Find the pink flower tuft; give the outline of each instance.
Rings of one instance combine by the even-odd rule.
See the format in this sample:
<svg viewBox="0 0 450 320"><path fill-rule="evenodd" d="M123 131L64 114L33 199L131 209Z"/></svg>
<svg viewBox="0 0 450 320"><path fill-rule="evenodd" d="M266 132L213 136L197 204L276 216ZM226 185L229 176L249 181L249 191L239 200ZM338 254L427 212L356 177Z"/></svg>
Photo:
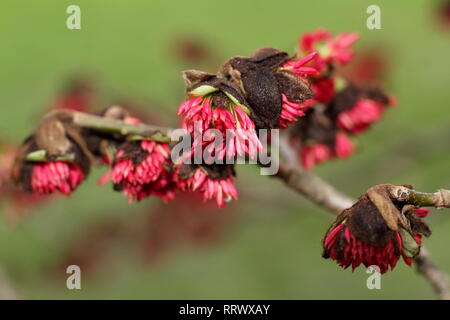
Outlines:
<svg viewBox="0 0 450 320"><path fill-rule="evenodd" d="M182 127L189 133L194 135L194 152L196 152L195 148L201 147L206 149L210 155L216 157L221 160L225 157L232 158L237 155L242 156L247 153L252 159L256 156L256 152L262 150L262 145L256 133L255 125L248 115L238 106L220 107L213 107L211 103L211 98L206 98L198 97L183 102L179 109L178 114L183 116L182 123ZM217 129L221 136L221 142L219 145L213 144L216 138L215 134L207 129ZM227 135L229 140L227 143Z"/></svg>
<svg viewBox="0 0 450 320"><path fill-rule="evenodd" d="M301 50L305 52L310 52L314 51L317 43L322 42L328 41L332 39L332 35L328 30L321 28L313 32L307 33L306 33L300 38L299 43Z"/></svg>
<svg viewBox="0 0 450 320"><path fill-rule="evenodd" d="M383 104L374 100L368 99L360 99L352 108L343 112L338 115L337 121L338 127L349 132L353 134L357 134L362 132L366 130L373 122L380 120L382 115L385 108Z"/></svg>
<svg viewBox="0 0 450 320"><path fill-rule="evenodd" d="M313 66L317 69L322 72L326 70L328 65L333 63L346 64L350 62L353 57L354 53L351 49L351 47L355 41L357 41L359 37L357 33L342 33L333 38L330 32L324 29L319 29L313 32L304 34L300 40L299 47L303 52L308 53L315 51L318 51L318 55L314 57Z"/></svg>
<svg viewBox="0 0 450 320"><path fill-rule="evenodd" d="M302 146L300 152L301 162L304 168L309 170L313 168L317 164L325 162L333 157L333 151L327 145L323 144L315 144L309 145Z"/></svg>
<svg viewBox="0 0 450 320"><path fill-rule="evenodd" d="M319 72L316 68L312 67L304 66L310 61L314 60L317 55L317 52L311 52L306 56L298 60L290 60L283 64L282 68L291 72L302 78L309 75L312 76L316 76L320 73Z"/></svg>
<svg viewBox="0 0 450 320"><path fill-rule="evenodd" d="M198 167L188 179L181 179L176 173L178 187L183 191L197 191L202 193L204 201L215 199L218 207L222 208L225 207L226 203L233 199L237 200L238 194L233 182L233 178L230 174L227 178L211 179L206 172L199 168Z"/></svg>
<svg viewBox="0 0 450 320"><path fill-rule="evenodd" d="M314 99L308 99L304 101L299 103L294 101L290 101L284 93L282 93L282 110L280 115L280 119L278 125L281 128L286 128L289 123L297 121L297 117L304 116L306 111L314 104Z"/></svg>
<svg viewBox="0 0 450 320"><path fill-rule="evenodd" d="M139 143L140 150L133 154L136 158L131 158L126 153L124 149L118 151L115 156L116 160L112 167L111 178L113 183L119 185L123 188L123 192L128 196L130 202L135 200L139 201L148 196L153 194L161 197L166 200L173 198L173 193L166 189L170 184L170 177L169 173L170 160L169 162L170 149L168 144L144 140Z"/></svg>
<svg viewBox="0 0 450 320"><path fill-rule="evenodd" d="M336 136L335 145L335 150L336 156L342 159L348 158L355 150L355 148L353 144L349 138L345 133L339 132L338 132Z"/></svg>
<svg viewBox="0 0 450 320"><path fill-rule="evenodd" d="M336 261L342 268L347 268L351 265L353 270L362 264L366 267L373 265L379 266L381 274L387 272L389 268L394 269L400 257L400 252L403 257L406 264L410 265L412 260L403 253L403 242L400 233L396 231L393 236L384 247L381 247L364 242L356 237L345 224L340 224L328 233L324 241L324 247L329 250L330 258ZM345 246L341 255L338 254L338 238L343 237L345 240ZM416 242L420 245L420 239L415 237Z"/></svg>
<svg viewBox="0 0 450 320"><path fill-rule="evenodd" d="M317 80L313 82L311 87L312 87L313 96L314 100L315 100L319 102L330 102L333 98L335 93L334 80L333 78L329 77L325 77Z"/></svg>
<svg viewBox="0 0 450 320"><path fill-rule="evenodd" d="M351 49L351 45L359 39L359 35L356 33L347 33L345 32L340 34L333 40L329 44L331 51L331 56L334 60L343 65L348 64L352 59L355 53Z"/></svg>
<svg viewBox="0 0 450 320"><path fill-rule="evenodd" d="M413 209L413 211L417 216L421 218L425 218L428 214L429 213L429 209L423 208L415 208L417 209Z"/></svg>
<svg viewBox="0 0 450 320"><path fill-rule="evenodd" d="M35 164L32 172L31 187L33 192L40 194L48 194L56 192L59 192L68 196L72 193L83 180L84 176L82 169L75 163L59 161L50 161Z"/></svg>

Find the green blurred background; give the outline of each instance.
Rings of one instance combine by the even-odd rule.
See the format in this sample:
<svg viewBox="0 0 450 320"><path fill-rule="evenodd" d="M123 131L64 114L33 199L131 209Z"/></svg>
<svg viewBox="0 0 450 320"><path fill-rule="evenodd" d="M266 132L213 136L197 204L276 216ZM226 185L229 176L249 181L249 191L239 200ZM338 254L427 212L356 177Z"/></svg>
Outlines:
<svg viewBox="0 0 450 320"><path fill-rule="evenodd" d="M246 55L259 47L268 45L292 52L301 33L325 26L334 32L351 31L359 32L361 36L355 48L386 46L391 68L385 87L398 98L398 106L387 111L383 121L357 140L358 152L346 161L334 161L317 167L317 173L345 192L355 197L371 186L379 183L412 184L423 192L450 187L450 89L450 33L440 29L434 15L437 1L376 1L382 12L382 30L366 29L366 8L375 2L362 0L328 1L247 1L69 0L2 0L0 6L0 91L1 103L0 134L17 144L32 130L46 105L54 99L69 76L78 73L91 75L97 85L99 107L104 107L122 97L129 97L154 108L164 124L174 125L177 106L183 97L183 85L179 71L188 68L203 68L213 71L220 61L232 55ZM68 199L59 199L39 208L16 225L0 219L0 265L25 299L79 299L83 298L152 299L434 299L435 295L427 282L401 262L394 272L382 276L382 290L367 290L365 269L341 270L333 261L321 259L321 240L332 219L327 213L286 188L276 179L259 176L257 168L241 165L238 169L240 200L223 213L211 209L210 214L226 220L220 236L193 243L178 235L176 219L162 228L178 241L176 246L153 261L152 257L142 258L142 249L133 235L135 228L156 230L148 216L164 209L157 198L130 205L121 194L111 192L110 186L97 187L95 183L105 169L96 169L82 187ZM439 265L450 273L450 215L434 210L428 219L433 229L433 236L425 242ZM89 273L82 273L82 291L66 289L65 262L73 247L81 253L99 245L98 241L108 243L90 255L101 260ZM174 56L172 41L185 34L201 40L215 58L206 65L183 62ZM71 3L81 6L82 30L66 29L66 9ZM111 241L92 236L98 226L108 225L110 220L120 230Z"/></svg>

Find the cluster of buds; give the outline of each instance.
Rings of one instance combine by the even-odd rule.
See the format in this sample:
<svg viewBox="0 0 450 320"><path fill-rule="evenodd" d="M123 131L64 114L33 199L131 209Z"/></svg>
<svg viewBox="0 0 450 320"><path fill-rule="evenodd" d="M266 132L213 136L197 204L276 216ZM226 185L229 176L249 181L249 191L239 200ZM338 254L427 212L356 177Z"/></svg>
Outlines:
<svg viewBox="0 0 450 320"><path fill-rule="evenodd" d="M407 265L411 265L411 259L419 254L423 236L428 237L431 233L430 229L422 219L428 214L428 209L421 208L414 205L399 201L392 196L393 185L379 185L370 189L351 207L343 211L328 230L323 241L323 257L335 260L341 267L346 268L351 266L353 270L362 264L366 267L373 266L379 267L381 274L394 269L399 259L403 258ZM404 187L412 190L411 186Z"/></svg>
<svg viewBox="0 0 450 320"><path fill-rule="evenodd" d="M305 34L300 38L298 50L301 54L309 54L317 52L308 65L318 70L319 74L310 74L311 87L313 94L311 106L306 112L305 117L301 119L291 132L293 145L299 150L299 159L304 168L311 169L317 164L324 162L336 157L344 159L348 157L354 152L355 148L349 136L363 133L375 122L380 120L387 106L394 102L378 88L361 84L357 84L347 81L336 71L338 66L346 65L353 59L354 51L350 48L359 36L354 33L342 33L334 38L328 30L320 29L314 32Z"/></svg>
<svg viewBox="0 0 450 320"><path fill-rule="evenodd" d="M316 68L304 66L315 58L315 52L298 59L290 57L287 53L273 48L266 47L258 50L248 57L234 57L225 62L215 74L194 70L184 71L183 76L185 81L188 100L184 101L179 108L178 113L181 117L181 126L188 134L193 136L192 149L175 168L176 181L180 189L186 191L200 191L205 199L215 199L219 206L223 207L226 201L237 198L237 192L233 182L234 172L233 165L220 163L224 159L230 160L239 157L255 158L257 153L263 148L258 135L258 129L286 128L288 124L296 121L303 116L313 100L307 76L319 74ZM190 160L200 153L202 157L206 152L206 158L219 160L211 164L192 165ZM212 129L216 134L211 134Z"/></svg>
<svg viewBox="0 0 450 320"><path fill-rule="evenodd" d="M174 199L174 186L172 180L170 156L170 149L167 144L149 140L142 140L140 141L127 141L121 146L115 155L114 161L112 165L112 180L116 190L122 190L128 197L130 202L143 199L151 195L155 195L160 197L166 201Z"/></svg>
<svg viewBox="0 0 450 320"><path fill-rule="evenodd" d="M260 129L284 129L295 122L290 131L293 143L297 144L302 165L307 169L335 157L346 158L355 151L349 136L363 133L381 118L387 106L393 104L393 100L376 87L367 87L344 80L336 71L336 66L349 64L354 54L350 46L359 38L355 33L344 33L334 37L327 31L321 29L301 37L297 53L293 57L280 50L267 47L259 49L248 57L233 57L221 65L216 74L193 70L183 72L187 98L178 108L183 134L191 138L189 151L176 159L172 158L173 144L171 130L145 125L123 108L115 106L106 109L95 116L79 112L89 105L91 90L80 83L59 102L59 107L47 114L19 149L11 170L13 179L26 192L42 195L57 193L69 195L86 179L93 164L106 164L110 169L99 182L111 181L115 190L123 192L132 203L154 195L166 201L175 199L177 192L197 192L205 201L212 200L221 208L239 196L234 184L235 172L234 165L239 158L255 159L262 148ZM379 185L370 189L351 207L342 212L327 232L323 241L323 257L335 260L341 267L378 266L382 274L394 268L401 257L409 266L412 260L419 252L423 237L432 233L422 219L429 213L417 203L409 203L393 196L393 185ZM5 171L0 167L0 193L4 192ZM438 206L450 207L450 194L443 201L438 197Z"/></svg>
<svg viewBox="0 0 450 320"><path fill-rule="evenodd" d="M191 137L190 149L178 159L172 159L170 134L144 129L144 125L121 107L110 107L98 114L102 120L89 120L87 125L73 120L77 111L59 110L48 115L41 122L38 128L23 144L14 169L14 178L23 189L33 193L46 194L58 192L69 196L86 177L92 164L106 164L111 168L100 182L112 181L115 190L122 191L130 201L139 201L151 195L156 195L166 201L175 198L176 191L201 193L205 200L215 200L220 208L229 201L237 198L234 164L238 158L255 159L263 147L260 138L260 129L283 129L296 122L293 139L299 143L302 162L306 169L335 156L346 158L355 150L347 135L359 134L380 118L389 100L379 89L363 89L351 84L341 85L338 77L333 72L335 64L347 64L354 54L350 47L357 38L355 34L342 34L334 38L324 29L301 37L299 49L294 56L274 48L264 47L247 57L232 57L221 65L215 74L194 70L183 71L187 98L179 107L178 112L185 135ZM90 92L82 86L75 86L74 96L79 97L78 92ZM75 99L76 105L80 105L83 99ZM200 157L202 162L191 161ZM103 125L91 121L101 121Z"/></svg>

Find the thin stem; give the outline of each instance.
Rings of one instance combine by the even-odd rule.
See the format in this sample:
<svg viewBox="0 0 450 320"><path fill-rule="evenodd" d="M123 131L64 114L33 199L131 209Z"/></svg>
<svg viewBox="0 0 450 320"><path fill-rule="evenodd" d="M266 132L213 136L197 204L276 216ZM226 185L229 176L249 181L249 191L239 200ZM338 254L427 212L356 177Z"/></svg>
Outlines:
<svg viewBox="0 0 450 320"><path fill-rule="evenodd" d="M401 186L394 186L391 191L391 196L399 201L414 205L423 207L450 208L450 190L441 189L434 193L426 193L420 192Z"/></svg>
<svg viewBox="0 0 450 320"><path fill-rule="evenodd" d="M151 125L145 124L141 124L137 125L127 124L114 120L94 115L84 113L80 112L73 112L73 123L81 127L87 128L103 132L113 133L117 133L123 135L142 135L146 136L150 134L151 136L156 135L163 137L167 137L167 140L170 141L172 135L173 129L167 128Z"/></svg>
<svg viewBox="0 0 450 320"><path fill-rule="evenodd" d="M283 162L280 162L279 169L277 175L287 186L301 194L313 202L325 208L329 211L335 214L339 214L345 209L353 205L355 201L342 193L338 192L336 189L320 178L310 172L303 170L297 166L289 165Z"/></svg>

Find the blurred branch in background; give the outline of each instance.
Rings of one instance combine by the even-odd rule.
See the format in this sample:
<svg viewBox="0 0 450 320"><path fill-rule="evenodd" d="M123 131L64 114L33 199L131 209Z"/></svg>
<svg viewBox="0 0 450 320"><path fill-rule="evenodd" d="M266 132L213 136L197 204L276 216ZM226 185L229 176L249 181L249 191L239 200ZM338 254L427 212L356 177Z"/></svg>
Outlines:
<svg viewBox="0 0 450 320"><path fill-rule="evenodd" d="M292 160L292 152L283 138L280 144L280 152L290 162L284 162L280 161L277 177L282 180L287 186L328 211L336 215L340 214L344 210L352 206L355 200L340 192L325 181L312 173L304 170ZM417 270L430 284L440 299L446 300L450 300L450 280L447 274L438 267L425 247L422 247L420 253L414 260Z"/></svg>

